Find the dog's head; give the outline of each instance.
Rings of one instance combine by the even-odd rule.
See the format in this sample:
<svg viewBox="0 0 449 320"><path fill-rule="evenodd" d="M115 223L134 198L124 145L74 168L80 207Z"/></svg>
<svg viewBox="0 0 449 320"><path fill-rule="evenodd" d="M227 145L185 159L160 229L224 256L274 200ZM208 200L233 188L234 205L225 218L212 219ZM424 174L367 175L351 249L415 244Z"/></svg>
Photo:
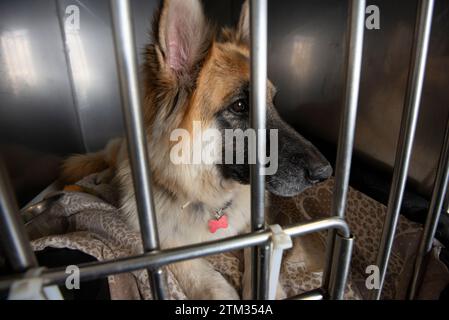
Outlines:
<svg viewBox="0 0 449 320"><path fill-rule="evenodd" d="M217 184L217 179L245 184L249 183L248 147L251 140L245 138L244 151L237 150L236 145L224 140L228 129L245 131L250 128L249 104L250 83L249 16L248 3L244 4L238 26L234 29L224 29L217 35L209 25L204 15L200 0L171 0L164 1L156 17L153 29L155 42L147 48L145 70L146 101L145 118L150 131L152 152L172 153L175 141L167 141L175 129L182 129L190 134L190 140L180 143L191 147L185 153L191 155L195 148L192 144L201 139L195 129L195 121L200 124L201 130L215 128L222 134L220 144L221 154L215 157L213 163L207 165L189 164L184 163L182 172L176 173L165 171L166 175L158 180L171 180L168 185L178 183L174 181L188 175L190 180L183 182L186 188L193 180L203 184ZM267 131L266 136L269 151L276 144L277 148L276 155L270 155L270 161L277 161L274 174L267 175L267 189L280 196L291 196L300 192L314 183L328 178L333 172L328 162L315 147L284 122L279 116L274 106L273 100L276 90L272 83L267 81L267 129L276 129L277 139ZM152 156L152 165L161 170L168 165L168 158ZM244 163L236 163L237 154L244 152ZM226 152L234 153L233 162L225 161ZM166 149L158 149L163 144ZM199 187L190 185L191 189Z"/></svg>

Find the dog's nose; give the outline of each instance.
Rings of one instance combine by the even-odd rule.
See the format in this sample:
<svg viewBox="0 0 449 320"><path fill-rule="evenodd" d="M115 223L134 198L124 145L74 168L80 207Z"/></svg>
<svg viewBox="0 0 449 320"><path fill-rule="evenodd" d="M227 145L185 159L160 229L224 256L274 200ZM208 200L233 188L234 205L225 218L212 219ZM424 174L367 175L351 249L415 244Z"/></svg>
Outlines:
<svg viewBox="0 0 449 320"><path fill-rule="evenodd" d="M307 169L307 178L312 182L320 182L325 180L329 178L332 174L332 168L328 163L327 165L315 166L313 166Z"/></svg>

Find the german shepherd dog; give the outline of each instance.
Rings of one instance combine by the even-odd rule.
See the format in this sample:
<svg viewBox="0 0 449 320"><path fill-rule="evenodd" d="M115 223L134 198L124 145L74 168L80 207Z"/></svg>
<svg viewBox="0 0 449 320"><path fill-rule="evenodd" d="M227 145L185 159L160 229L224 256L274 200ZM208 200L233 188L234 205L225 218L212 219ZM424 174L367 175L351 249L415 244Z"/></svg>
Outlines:
<svg viewBox="0 0 449 320"><path fill-rule="evenodd" d="M249 126L249 86L250 79L249 18L248 2L243 5L239 23L235 29L226 28L216 33L205 18L200 0L168 0L162 2L154 20L153 31L153 43L146 47L142 87L144 91L144 124L146 129L160 243L163 249L225 238L250 231L250 193L248 164L174 164L169 157L173 142L169 138L172 131L180 127L194 135L193 122L198 120L203 128L247 130ZM273 100L275 89L272 83L267 81L267 129L278 129L278 169L275 174L266 176L267 191L282 196L293 196L319 181L327 179L333 171L328 162L314 146L285 123L275 110ZM77 155L67 159L63 166L62 175L66 181L76 181L85 176L108 168L113 171L113 183L117 183L120 194L121 216L135 229L139 229L131 172L125 142L121 140L113 140L103 151L85 155ZM239 299L236 290L204 259L196 259L174 264L169 267L190 299ZM210 223L218 211L226 212L227 224L218 230L211 230ZM246 271L243 297L249 297L248 274ZM251 270L246 263L245 270ZM199 137L192 136L192 141Z"/></svg>

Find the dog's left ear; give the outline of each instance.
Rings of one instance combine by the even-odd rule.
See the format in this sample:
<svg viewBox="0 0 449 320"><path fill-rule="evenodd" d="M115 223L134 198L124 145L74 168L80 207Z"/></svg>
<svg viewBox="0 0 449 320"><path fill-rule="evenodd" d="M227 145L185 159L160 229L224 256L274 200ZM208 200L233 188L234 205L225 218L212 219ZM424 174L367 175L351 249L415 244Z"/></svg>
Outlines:
<svg viewBox="0 0 449 320"><path fill-rule="evenodd" d="M237 28L236 36L237 40L238 41L245 44L249 46L250 42L250 19L249 4L249 0L246 0L242 6L239 21Z"/></svg>
<svg viewBox="0 0 449 320"><path fill-rule="evenodd" d="M162 54L161 62L167 71L179 79L188 75L195 69L198 63L205 55L211 43L211 32L205 17L200 0L164 0L157 21L157 33L156 31L157 44Z"/></svg>

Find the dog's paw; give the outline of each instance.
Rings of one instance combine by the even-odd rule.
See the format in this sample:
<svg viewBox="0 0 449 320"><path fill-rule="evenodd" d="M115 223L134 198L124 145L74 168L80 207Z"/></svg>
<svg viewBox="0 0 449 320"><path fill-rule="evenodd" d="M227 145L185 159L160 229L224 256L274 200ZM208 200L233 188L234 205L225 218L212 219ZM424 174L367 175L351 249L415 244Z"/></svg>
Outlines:
<svg viewBox="0 0 449 320"><path fill-rule="evenodd" d="M220 288L217 289L212 291L211 290L210 298L208 299L217 300L239 300L240 298L235 289L233 287L232 290L223 290Z"/></svg>
<svg viewBox="0 0 449 320"><path fill-rule="evenodd" d="M277 287L275 299L278 300L283 300L287 298L287 296L283 288L279 282Z"/></svg>
<svg viewBox="0 0 449 320"><path fill-rule="evenodd" d="M216 276L209 278L209 281L203 281L202 286L191 292L191 298L195 300L239 300L240 298L235 288L226 280L219 274L217 272Z"/></svg>
<svg viewBox="0 0 449 320"><path fill-rule="evenodd" d="M228 285L226 286L212 286L208 288L205 288L204 290L197 299L202 300L239 300L240 298L236 291L232 286Z"/></svg>
<svg viewBox="0 0 449 320"><path fill-rule="evenodd" d="M275 299L278 300L282 300L287 298L287 296L285 292L280 284L279 283L277 287ZM242 299L245 300L251 300L252 298L252 291L250 286L245 286L242 293Z"/></svg>

